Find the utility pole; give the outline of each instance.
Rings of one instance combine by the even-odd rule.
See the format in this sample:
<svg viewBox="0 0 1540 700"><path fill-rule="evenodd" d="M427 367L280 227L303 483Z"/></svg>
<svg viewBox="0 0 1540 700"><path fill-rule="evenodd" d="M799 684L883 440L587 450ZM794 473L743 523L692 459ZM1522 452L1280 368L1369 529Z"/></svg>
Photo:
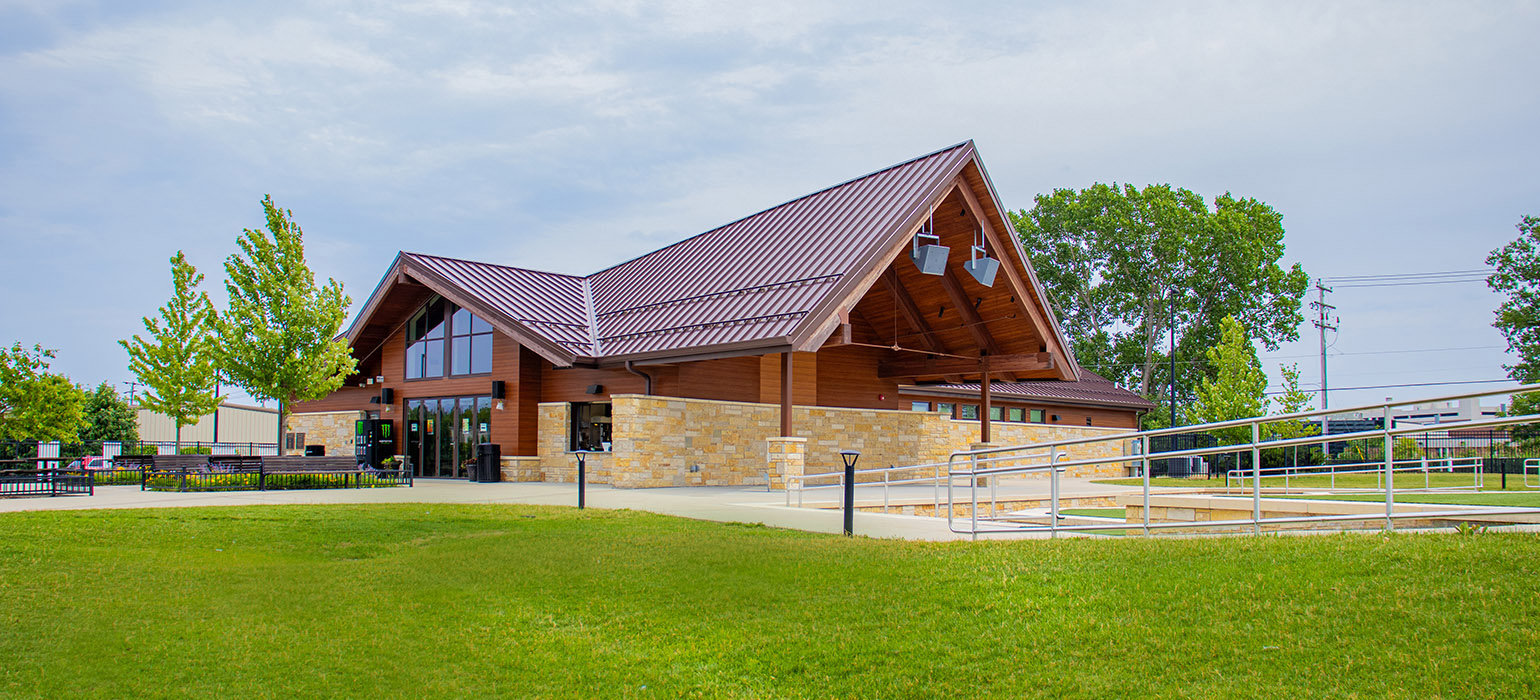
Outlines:
<svg viewBox="0 0 1540 700"><path fill-rule="evenodd" d="M1176 301L1173 293L1170 302L1170 373L1170 427L1177 427L1176 400L1176 361L1175 350L1176 328Z"/></svg>
<svg viewBox="0 0 1540 700"><path fill-rule="evenodd" d="M121 383L129 386L130 390L130 395L129 404L137 406L135 402L136 390L140 384L135 381L125 381Z"/></svg>
<svg viewBox="0 0 1540 700"><path fill-rule="evenodd" d="M1327 369L1327 344L1326 335L1327 331L1337 331L1340 317L1334 317L1333 312L1337 307L1326 303L1326 294L1332 292L1332 288L1325 286L1323 279L1318 278L1315 287L1318 294L1318 300L1311 303L1311 307L1317 311L1317 317L1313 322L1315 327L1319 329L1321 374L1320 408L1323 412L1329 408ZM1323 463L1329 459L1329 428L1329 417L1323 414L1321 418Z"/></svg>

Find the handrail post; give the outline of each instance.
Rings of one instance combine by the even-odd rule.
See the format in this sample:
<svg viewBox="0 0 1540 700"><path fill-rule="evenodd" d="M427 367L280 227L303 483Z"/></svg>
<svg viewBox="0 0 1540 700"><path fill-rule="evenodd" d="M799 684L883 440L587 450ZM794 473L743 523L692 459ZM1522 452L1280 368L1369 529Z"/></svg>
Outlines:
<svg viewBox="0 0 1540 700"><path fill-rule="evenodd" d="M1260 486L1260 464L1258 444L1260 440L1260 422L1253 422L1251 426L1252 448L1253 504L1254 534L1260 535L1262 518Z"/></svg>
<svg viewBox="0 0 1540 700"><path fill-rule="evenodd" d="M1057 527L1059 516L1059 489L1057 460L1058 454L1058 447L1053 445L1050 449L1050 458L1049 463L1050 467L1051 487L1050 520L1050 537L1056 539L1057 534Z"/></svg>
<svg viewBox="0 0 1540 700"><path fill-rule="evenodd" d="M1391 432L1392 428L1392 423L1390 403L1384 404L1382 421L1384 460L1384 479L1386 499L1386 530L1394 531L1393 511L1394 503L1393 440Z"/></svg>
<svg viewBox="0 0 1540 700"><path fill-rule="evenodd" d="M971 454L970 459L969 484L971 499L971 538L976 541L978 534L978 502L976 482L976 476L978 460L978 454Z"/></svg>
<svg viewBox="0 0 1540 700"><path fill-rule="evenodd" d="M1143 536L1149 536L1150 510L1150 475L1149 442L1147 436L1139 439L1140 450L1143 457L1142 461L1143 513ZM1227 475L1227 493L1228 491L1228 473Z"/></svg>

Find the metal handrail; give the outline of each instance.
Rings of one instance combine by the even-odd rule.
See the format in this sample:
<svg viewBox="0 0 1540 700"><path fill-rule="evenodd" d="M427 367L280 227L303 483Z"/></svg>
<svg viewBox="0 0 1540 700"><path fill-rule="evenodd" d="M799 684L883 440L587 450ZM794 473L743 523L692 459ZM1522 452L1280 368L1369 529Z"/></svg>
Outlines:
<svg viewBox="0 0 1540 700"><path fill-rule="evenodd" d="M1515 416L1396 428L1391 416L1391 407L1433 402L1540 391L1540 383L1502 390L1466 393L1436 398L1386 402L1359 407L1310 411L1086 438L1080 438L952 452L947 461L948 526L951 531L974 536L996 532L1022 532L1018 526L1004 530L979 529L979 476L993 483L995 476L1049 471L1051 495L1050 521L1046 529L1055 537L1059 530L1129 529L1134 524L1059 526L1059 475L1065 467L1140 462L1143 485L1143 522L1137 525L1146 535L1153 529L1176 527L1194 528L1250 524L1259 535L1264 524L1384 518L1386 530L1392 530L1397 519L1411 516L1395 513L1395 479L1396 467L1392 448L1394 437L1400 435L1513 425L1540 422L1540 415ZM1260 450L1376 437L1382 439L1385 458L1379 471L1385 495L1385 513L1359 517L1315 516L1299 518L1262 518ZM1250 520L1166 523L1150 523L1150 463L1152 459L1229 453L1251 451L1253 469L1246 470L1252 481L1253 516ZM1382 417L1381 429L1342 434L1320 435L1262 441L1261 426L1276 422L1374 409L1380 409ZM1250 440L1239 444L1151 453L1147 448L1152 437L1236 427L1250 427ZM1071 446L1104 443L1112 440L1133 441L1136 454L1060 461L1061 449ZM970 524L966 530L958 530L954 515L956 477L968 478L971 501ZM1000 461L1000 455L1047 451L1047 464L980 468L980 463ZM1493 512L1488 509L1474 508L1442 512L1435 517L1477 516ZM1502 512L1527 513L1526 509L1506 509Z"/></svg>
<svg viewBox="0 0 1540 700"><path fill-rule="evenodd" d="M1395 461L1391 464L1408 464L1412 466L1391 468L1395 472L1422 472L1425 477L1424 489L1401 489L1405 491L1434 490L1450 491L1471 489L1478 490L1484 486L1483 469L1485 463L1482 458L1438 458L1431 460L1424 458ZM1261 468L1263 478L1283 478L1285 493L1290 489L1289 478L1297 476L1331 476L1330 489L1337 490L1335 478L1338 474L1369 474L1382 475L1385 471L1381 463L1373 462L1305 465L1265 468ZM1429 477L1430 471L1442 471L1451 473L1458 468L1471 468L1473 474L1472 485L1465 486L1432 487ZM1225 474L1225 492L1230 493L1232 479L1243 482L1255 471L1249 467L1233 469ZM1383 488L1377 479L1374 491ZM1343 489L1350 491L1367 491L1371 489ZM1362 467L1374 467L1381 464L1378 468L1357 468Z"/></svg>

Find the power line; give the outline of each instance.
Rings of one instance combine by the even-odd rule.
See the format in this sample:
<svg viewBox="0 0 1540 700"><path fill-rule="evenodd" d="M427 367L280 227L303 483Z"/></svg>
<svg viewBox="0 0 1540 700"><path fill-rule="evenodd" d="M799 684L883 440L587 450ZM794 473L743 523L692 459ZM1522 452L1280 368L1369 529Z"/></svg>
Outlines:
<svg viewBox="0 0 1540 700"><path fill-rule="evenodd" d="M1489 275L1491 271L1486 269L1477 269L1475 270L1464 270L1437 272L1400 273L1372 275L1351 275L1324 277L1321 279L1336 282L1385 281L1394 280L1440 278L1477 275L1484 276Z"/></svg>
<svg viewBox="0 0 1540 700"><path fill-rule="evenodd" d="M1399 388L1456 385L1496 383L1518 383L1513 379L1491 379L1489 380L1453 381L1409 383L1332 388L1336 391L1365 390L1374 389ZM1285 393L1283 390L1263 392L1267 395L1277 395Z"/></svg>

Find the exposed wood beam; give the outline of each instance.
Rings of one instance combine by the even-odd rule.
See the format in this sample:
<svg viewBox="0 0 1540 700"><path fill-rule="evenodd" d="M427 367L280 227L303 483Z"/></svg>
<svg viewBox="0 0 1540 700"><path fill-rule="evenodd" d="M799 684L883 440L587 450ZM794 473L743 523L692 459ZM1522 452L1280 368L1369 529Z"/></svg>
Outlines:
<svg viewBox="0 0 1540 700"><path fill-rule="evenodd" d="M883 275L881 279L888 291L896 298L898 310L912 328L919 334L921 343L928 352L943 353L947 352L934 335L914 301L904 289L887 275Z"/></svg>
<svg viewBox="0 0 1540 700"><path fill-rule="evenodd" d="M989 332L975 308L968 300L962 285L951 267L947 267L941 279L941 283L951 301L957 309L963 321L978 347L990 355L1003 355L1002 349ZM1016 381L1017 377L1010 373L1004 373L1008 381Z"/></svg>
<svg viewBox="0 0 1540 700"><path fill-rule="evenodd" d="M1035 324L1049 351L1059 358L1057 369L1060 379L1071 381L1075 379L1066 351L1060 344L1053 330L1054 326L1050 324L1028 296L1032 291L1014 267L1005 257L1007 248L999 234L993 227L981 204L963 176L959 175L953 181L962 194L966 205L980 224L986 238L1002 260L1001 267L1014 290L1017 304Z"/></svg>
<svg viewBox="0 0 1540 700"><path fill-rule="evenodd" d="M789 437L793 436L793 353L789 351L782 353L781 376L780 437Z"/></svg>
<svg viewBox="0 0 1540 700"><path fill-rule="evenodd" d="M1057 363L1051 353L1043 352L969 358L939 357L900 359L879 363L878 378L902 378L967 374L978 374L986 370L992 372L1032 373L1053 370Z"/></svg>

